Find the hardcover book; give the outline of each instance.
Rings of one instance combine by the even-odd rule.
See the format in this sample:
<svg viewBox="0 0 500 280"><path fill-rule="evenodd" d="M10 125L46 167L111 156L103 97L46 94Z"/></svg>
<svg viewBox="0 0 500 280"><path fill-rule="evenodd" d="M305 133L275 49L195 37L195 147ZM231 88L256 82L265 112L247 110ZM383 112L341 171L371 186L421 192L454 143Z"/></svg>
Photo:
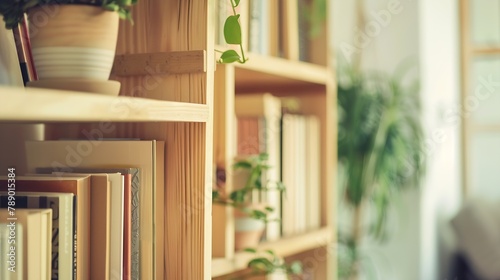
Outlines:
<svg viewBox="0 0 500 280"><path fill-rule="evenodd" d="M117 168L134 167L139 168L140 190L139 196L140 256L140 279L154 279L155 272L159 275L163 271L164 223L164 142L152 140L110 140L100 141L78 140L62 140L60 141L26 141L26 147L28 170L33 173L38 167L52 167L54 172L75 172L75 168ZM84 145L87 149L82 149Z"/></svg>
<svg viewBox="0 0 500 280"><path fill-rule="evenodd" d="M139 168L74 168L74 172L79 173L120 173L123 178L123 226L113 225L111 231L116 227L123 228L123 250L122 254L123 258L123 279L137 280L140 276L139 272L139 241L140 237L139 228L139 195L140 187ZM37 168L36 173L48 173L52 172L52 168ZM110 274L116 276L116 275L112 270ZM112 194L113 199L117 198ZM112 260L114 259L112 255Z"/></svg>
<svg viewBox="0 0 500 280"><path fill-rule="evenodd" d="M16 176L16 191L21 192L39 192L62 193L71 193L77 198L74 202L74 211L76 218L73 224L75 228L76 235L74 236L73 249L74 254L73 259L73 279L89 279L90 263L90 211L91 207L90 198L90 176L66 177L58 177L43 175L36 176ZM0 191L7 191L6 177L0 177Z"/></svg>
<svg viewBox="0 0 500 280"><path fill-rule="evenodd" d="M53 193L31 192L16 192L15 199L15 208L20 209L33 209L40 208L44 209L48 208L52 209L52 248L51 252L52 256L52 267L51 280L64 279L73 279L73 237L75 233L73 225L73 205L74 195L71 193ZM5 191L0 194L0 208L8 208L8 195Z"/></svg>
<svg viewBox="0 0 500 280"><path fill-rule="evenodd" d="M51 248L52 244L51 240L52 234L52 209L48 209L0 209L0 220L5 221L9 221L9 224L13 223L22 225L22 239L16 236L13 240L15 241L22 240L22 244L23 251L21 259L17 259L15 264L23 262L22 272L24 280L47 280L51 279ZM11 244L14 248L17 245ZM15 270L20 269L15 267Z"/></svg>

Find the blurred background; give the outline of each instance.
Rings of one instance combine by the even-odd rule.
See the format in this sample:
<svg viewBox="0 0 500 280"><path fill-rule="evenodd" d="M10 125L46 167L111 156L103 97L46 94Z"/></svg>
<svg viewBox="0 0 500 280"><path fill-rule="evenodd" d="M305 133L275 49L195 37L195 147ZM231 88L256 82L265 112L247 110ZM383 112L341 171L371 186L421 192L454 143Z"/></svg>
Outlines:
<svg viewBox="0 0 500 280"><path fill-rule="evenodd" d="M341 179L338 198L339 250L340 279L500 279L500 137L500 1L492 0L417 0L364 0L346 1L332 0L334 41L339 87L339 171ZM385 112L394 108L380 102L378 110L361 104L362 96L412 95L416 91L417 99L403 101L396 109L402 117L413 106L416 110L410 112L421 120L414 126L394 125L400 129L400 137L389 132L380 132ZM364 118L376 123L376 128L359 128L355 138L356 120L349 121L353 116L343 115L343 106L359 106ZM376 137L382 137L387 145L398 139L407 146L418 145L420 149L417 154L408 153L394 145L393 150L377 151ZM383 156L402 165L409 163L408 174L395 167L380 171ZM371 181L356 189L355 172L362 178L371 177ZM357 100L342 100L342 95L354 93L361 97ZM348 148L345 139L358 139L358 146ZM372 147L364 150L362 141L368 141ZM373 168L370 164L371 157L377 158ZM359 153L344 153L347 148ZM363 171L355 170L361 164ZM410 115L405 123L412 122Z"/></svg>

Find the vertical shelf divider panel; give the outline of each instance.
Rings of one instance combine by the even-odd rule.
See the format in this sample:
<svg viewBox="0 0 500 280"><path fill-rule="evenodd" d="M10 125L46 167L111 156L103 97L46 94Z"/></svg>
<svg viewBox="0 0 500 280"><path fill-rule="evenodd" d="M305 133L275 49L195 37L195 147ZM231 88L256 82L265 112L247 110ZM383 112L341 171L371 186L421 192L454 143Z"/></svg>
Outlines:
<svg viewBox="0 0 500 280"><path fill-rule="evenodd" d="M157 231L165 234L158 237L164 241L164 246L157 247L156 279L210 279L211 247L210 241L211 229L211 197L212 131L212 108L210 108L210 117L208 123L183 123L179 122L159 123L132 123L120 124L120 136L162 140L166 141L165 170L165 192L164 201L165 209L157 209L165 212L165 227ZM213 47L213 5L207 0L151 0L139 2L133 9L134 26L125 21L121 22L117 51L117 55L128 55L177 51L206 50L206 72L165 75L158 66L153 67L148 64L147 74L139 76L112 77L122 83L121 95L173 101L213 105L213 80L214 62Z"/></svg>
<svg viewBox="0 0 500 280"><path fill-rule="evenodd" d="M215 168L225 172L225 181L224 188L226 192L232 191L232 172L231 167L233 159L236 153L236 143L234 131L235 127L234 97L235 79L235 68L231 65L217 65L217 69L215 73L215 97L214 110L216 113L214 116L214 156ZM234 255L234 221L232 208L219 205L215 205L213 209L213 221L212 242L213 258L232 258Z"/></svg>
<svg viewBox="0 0 500 280"><path fill-rule="evenodd" d="M308 59L310 63L298 61L296 57L279 58L258 54L248 53L249 60L246 64L222 65L217 66L215 85L216 92L214 109L215 113L214 130L215 134L214 149L215 155L214 162L218 169L224 168L227 173L225 191L230 191L232 186L230 175L232 161L236 153L236 140L234 102L235 95L241 94L264 93L268 92L280 98L294 97L299 101L300 113L308 115L316 115L320 123L320 189L321 197L320 202L321 228L301 234L282 238L276 241L258 244L258 250L271 249L288 260L302 260L307 269L315 279L335 279L337 269L336 258L336 212L335 197L337 161L337 105L334 55L331 46L329 16L320 35L308 41ZM234 252L234 219L230 207L216 207L213 216L213 276L217 279L230 279L243 271L252 255L242 252ZM298 28L289 27L289 30L280 30L281 33L293 32ZM298 46L286 46L290 50Z"/></svg>

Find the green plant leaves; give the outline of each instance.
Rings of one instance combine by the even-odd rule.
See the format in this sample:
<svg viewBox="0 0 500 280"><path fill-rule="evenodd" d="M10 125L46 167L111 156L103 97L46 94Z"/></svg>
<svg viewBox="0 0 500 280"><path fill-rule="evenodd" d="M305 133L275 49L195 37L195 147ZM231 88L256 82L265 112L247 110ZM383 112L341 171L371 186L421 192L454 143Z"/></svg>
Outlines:
<svg viewBox="0 0 500 280"><path fill-rule="evenodd" d="M303 271L302 263L298 261L294 261L294 262L290 264L289 271L289 273L294 274L301 274Z"/></svg>
<svg viewBox="0 0 500 280"><path fill-rule="evenodd" d="M236 161L238 162L234 163L233 168L236 169L242 168L243 169L251 169L252 167L252 163L248 161L244 160L240 161Z"/></svg>
<svg viewBox="0 0 500 280"><path fill-rule="evenodd" d="M247 252L251 253L255 253L258 251L256 249L252 248L245 248L244 251Z"/></svg>
<svg viewBox="0 0 500 280"><path fill-rule="evenodd" d="M12 1L2 0L0 4L0 15L3 15L4 22L7 29L11 29L17 26L21 22L24 17L24 13L28 12L28 10L38 6L54 4L52 5L61 4L75 4L73 3L93 5L93 6L100 5L102 9L117 12L122 19L132 20L131 14L129 8L137 3L137 0L106 0L86 1L64 0L18 0Z"/></svg>
<svg viewBox="0 0 500 280"><path fill-rule="evenodd" d="M232 15L227 18L224 25L224 33L225 41L229 44L233 44L237 45L242 43L242 38L241 27L239 21L239 19L240 15L238 14L236 15Z"/></svg>

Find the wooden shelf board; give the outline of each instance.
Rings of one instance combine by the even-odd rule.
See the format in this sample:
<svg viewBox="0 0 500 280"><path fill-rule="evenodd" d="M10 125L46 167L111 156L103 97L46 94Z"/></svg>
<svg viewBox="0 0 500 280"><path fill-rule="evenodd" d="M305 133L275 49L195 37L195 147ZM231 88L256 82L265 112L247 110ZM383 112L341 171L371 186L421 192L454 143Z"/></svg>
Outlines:
<svg viewBox="0 0 500 280"><path fill-rule="evenodd" d="M327 227L297 236L283 238L277 241L273 242L259 244L257 248L258 251L268 250L269 249L274 251L279 256L284 257L293 255L298 253L317 248L327 246L333 239L333 232L331 228ZM252 259L255 255L250 253L242 252L237 252L233 259L228 259L220 258L212 259L212 277L216 277L236 272L246 268L248 261Z"/></svg>
<svg viewBox="0 0 500 280"><path fill-rule="evenodd" d="M469 122L469 127L475 132L482 132L499 133L500 131L500 124L482 124L471 122L470 124Z"/></svg>
<svg viewBox="0 0 500 280"><path fill-rule="evenodd" d="M244 64L234 63L236 80L236 92L281 91L302 91L306 89L309 91L316 89L324 91L326 85L329 79L332 79L334 73L328 72L327 67L299 61L294 61L282 58L272 57L250 53L248 54L249 60Z"/></svg>
<svg viewBox="0 0 500 280"><path fill-rule="evenodd" d="M500 47L473 47L472 50L471 50L474 55L500 55Z"/></svg>
<svg viewBox="0 0 500 280"><path fill-rule="evenodd" d="M209 109L207 105L190 103L174 102L122 96L110 96L79 92L43 89L0 86L0 122L34 122L38 123L49 122L96 122L100 121L121 122L145 122L164 121L187 122L206 122L209 117Z"/></svg>

